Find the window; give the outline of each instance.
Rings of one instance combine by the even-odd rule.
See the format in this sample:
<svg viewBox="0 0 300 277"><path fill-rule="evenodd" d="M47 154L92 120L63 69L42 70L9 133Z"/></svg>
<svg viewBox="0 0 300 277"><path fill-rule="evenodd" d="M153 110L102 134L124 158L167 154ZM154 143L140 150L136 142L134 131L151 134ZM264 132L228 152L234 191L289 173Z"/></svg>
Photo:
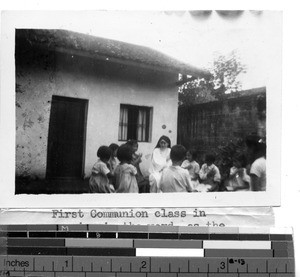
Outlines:
<svg viewBox="0 0 300 277"><path fill-rule="evenodd" d="M119 141L126 141L130 139L134 139L143 142L150 142L150 117L152 112L152 108L143 106L125 105L121 104L120 107L119 133L118 137Z"/></svg>

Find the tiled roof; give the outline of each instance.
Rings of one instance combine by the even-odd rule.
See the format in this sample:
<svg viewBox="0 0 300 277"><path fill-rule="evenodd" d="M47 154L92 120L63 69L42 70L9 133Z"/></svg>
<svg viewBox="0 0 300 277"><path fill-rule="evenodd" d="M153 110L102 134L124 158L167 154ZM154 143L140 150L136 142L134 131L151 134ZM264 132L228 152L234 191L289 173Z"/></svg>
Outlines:
<svg viewBox="0 0 300 277"><path fill-rule="evenodd" d="M122 62L129 62L137 66L141 66L146 65L158 70L168 71L201 77L209 77L210 73L206 70L197 68L188 64L184 63L158 51L148 47L131 44L120 41L113 40L79 33L60 29L16 29L16 39L21 38L28 40L32 44L36 44L53 49L60 49L84 52L94 57L99 57L107 59L105 60L113 59Z"/></svg>

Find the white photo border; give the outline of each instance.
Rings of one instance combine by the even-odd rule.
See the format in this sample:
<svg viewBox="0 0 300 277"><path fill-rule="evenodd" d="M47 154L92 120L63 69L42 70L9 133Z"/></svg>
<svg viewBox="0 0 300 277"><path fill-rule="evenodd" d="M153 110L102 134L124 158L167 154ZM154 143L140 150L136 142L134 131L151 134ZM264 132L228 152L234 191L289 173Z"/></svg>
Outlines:
<svg viewBox="0 0 300 277"><path fill-rule="evenodd" d="M274 55L272 62L272 70L269 74L270 77L266 85L267 91L267 192L233 192L200 193L138 194L63 194L47 195L43 194L37 195L15 195L15 126L16 122L15 115L15 88L14 43L15 28L35 28L27 21L30 16L39 14L40 21L35 18L35 27L54 26L55 17L51 16L45 17L48 12L7 12L2 14L1 47L1 110L0 121L1 149L0 185L1 189L0 200L0 208L40 208L63 207L174 207L216 207L225 206L229 207L242 206L280 206L281 146L281 101L282 73L281 69L282 51L282 30L277 30L279 44L270 49ZM278 15L280 23L282 19L281 11L276 11Z"/></svg>

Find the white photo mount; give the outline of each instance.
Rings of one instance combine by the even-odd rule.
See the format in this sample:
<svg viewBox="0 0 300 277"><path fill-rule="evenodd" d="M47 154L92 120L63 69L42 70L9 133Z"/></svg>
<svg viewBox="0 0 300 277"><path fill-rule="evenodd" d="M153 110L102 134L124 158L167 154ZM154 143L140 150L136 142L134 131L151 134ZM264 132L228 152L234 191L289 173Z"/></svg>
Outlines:
<svg viewBox="0 0 300 277"><path fill-rule="evenodd" d="M263 42L264 48L261 49L265 58L262 62L268 62L263 67L268 69L265 76L267 92L267 192L227 192L205 193L131 194L59 194L51 195L41 194L37 195L15 194L15 187L16 153L16 116L15 93L16 88L15 79L15 29L75 29L80 25L89 26L88 17L95 16L99 12L7 12L2 14L1 47L1 115L0 119L1 137L1 174L0 183L1 189L0 206L4 208L40 208L63 207L158 207L219 207L224 206L228 207L245 206L280 206L280 176L281 120L281 45L282 41L281 20L281 12L264 11L264 21L260 23L253 21L253 32L256 28L261 29L266 36ZM115 31L121 28L111 13L111 23L110 28ZM165 131L172 130L171 135L174 142L176 138L175 125ZM151 148L154 147L159 137L152 134ZM247 50L247 44L254 46L248 41L243 41L240 46ZM108 29L103 28L102 32L107 33ZM94 153L96 149L91 149L89 153ZM236 22L243 20L244 15ZM134 13L140 18L139 12ZM225 32L224 26L219 27ZM170 15L165 15L167 21ZM255 33L252 38L255 40ZM95 25L90 25L95 29ZM182 38L178 34L178 39Z"/></svg>

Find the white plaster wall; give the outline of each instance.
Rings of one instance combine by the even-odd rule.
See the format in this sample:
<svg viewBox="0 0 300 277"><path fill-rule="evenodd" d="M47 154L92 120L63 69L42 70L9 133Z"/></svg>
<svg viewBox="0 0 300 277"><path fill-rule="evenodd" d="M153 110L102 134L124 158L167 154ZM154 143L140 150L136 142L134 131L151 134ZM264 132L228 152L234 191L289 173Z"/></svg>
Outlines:
<svg viewBox="0 0 300 277"><path fill-rule="evenodd" d="M28 70L23 70L21 76L17 76L16 81L20 85L22 92L16 93L16 175L44 177L46 170L47 140L48 136L49 119L51 104L51 96L56 93L56 91L53 84L49 82L49 72L40 70L37 68L28 68Z"/></svg>
<svg viewBox="0 0 300 277"><path fill-rule="evenodd" d="M100 80L94 80L94 85L90 92L89 99L94 99L89 101L87 132L86 157L86 162L85 171L88 175L96 158L96 151L101 144L108 145L113 142L120 144L125 142L118 142L119 116L120 104L130 104L153 107L153 112L152 135L150 143L139 143L139 152L143 153L144 157L149 157L157 142L158 138L162 135L168 135L173 143L177 140L177 105L176 90L166 89L159 89L148 87L143 87L127 82L120 82L114 83L107 80L104 79ZM165 129L161 128L164 123L168 127Z"/></svg>
<svg viewBox="0 0 300 277"><path fill-rule="evenodd" d="M16 144L16 174L34 176L45 177L46 170L47 144L51 102L52 95L89 99L87 124L85 166L85 176L89 177L92 166L97 159L96 153L99 145L108 145L113 142L121 144L118 140L118 133L120 104L130 104L153 107L153 117L151 143L139 143L139 152L143 153L144 159L142 166L143 172L147 171L147 160L161 135L166 135L170 137L172 144L176 144L177 132L177 100L176 73L166 79L160 78L159 83L147 80L139 81L146 76L137 72L131 73L129 79L121 72L113 76L107 72L98 72L99 64L90 66L88 60L77 57L73 57L74 62L67 57L59 55L55 71L31 66L23 68L21 76L17 76L17 82L25 92L16 94L17 105L16 110ZM162 125L166 125L166 129L162 129Z"/></svg>

